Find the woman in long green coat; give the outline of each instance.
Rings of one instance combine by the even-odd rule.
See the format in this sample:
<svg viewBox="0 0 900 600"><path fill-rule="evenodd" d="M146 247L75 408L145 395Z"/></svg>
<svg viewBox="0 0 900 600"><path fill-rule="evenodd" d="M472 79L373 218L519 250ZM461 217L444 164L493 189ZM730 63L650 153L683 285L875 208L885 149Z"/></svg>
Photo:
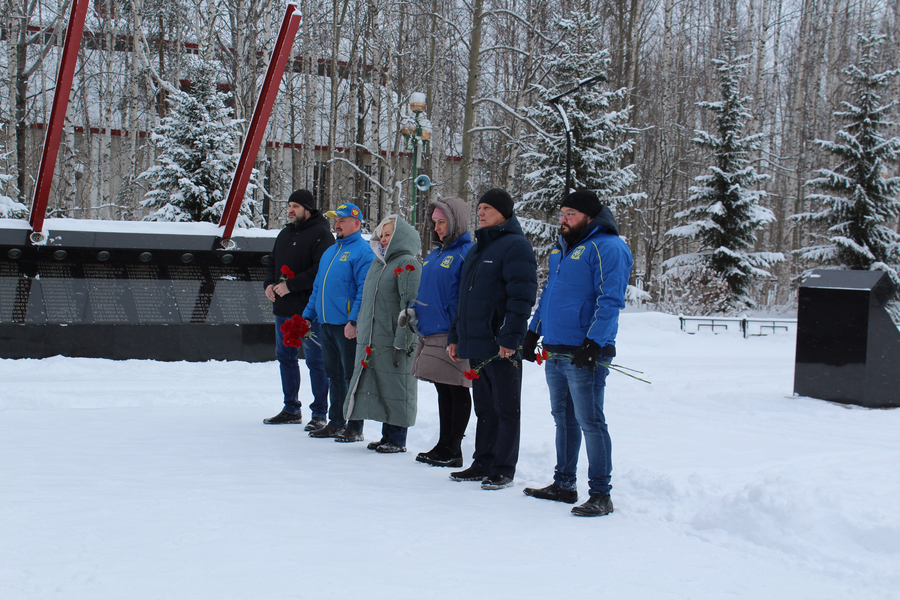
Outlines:
<svg viewBox="0 0 900 600"><path fill-rule="evenodd" d="M417 380L410 375L411 353L417 341L417 335L408 326L398 327L398 317L401 311L408 308L417 294L421 275L421 264L416 258L421 248L420 238L414 228L396 215L390 215L379 224L371 241L376 258L372 262L366 277L358 320L356 362L344 408L345 416L351 420L368 419L383 422L382 439L369 444L369 448L381 453L406 452L407 428L415 424L417 408Z"/></svg>

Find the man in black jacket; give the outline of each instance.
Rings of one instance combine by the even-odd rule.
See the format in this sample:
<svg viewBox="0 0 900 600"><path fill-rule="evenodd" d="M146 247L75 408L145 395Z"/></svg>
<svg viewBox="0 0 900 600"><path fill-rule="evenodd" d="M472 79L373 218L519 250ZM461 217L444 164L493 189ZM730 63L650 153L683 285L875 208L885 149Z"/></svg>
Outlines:
<svg viewBox="0 0 900 600"><path fill-rule="evenodd" d="M278 236L266 267L265 294L273 304L276 326L276 357L279 362L284 399L284 408L278 415L263 420L267 424L301 423L299 349L284 345L281 325L295 315L302 315L310 297L322 254L335 242L326 219L315 207L315 200L308 190L301 189L292 193L288 202L288 223ZM321 347L314 341L304 340L303 348L314 398L310 407L312 418L305 428L308 432L325 426L327 412L328 380L325 374ZM317 323L311 323L311 332L320 339Z"/></svg>
<svg viewBox="0 0 900 600"><path fill-rule="evenodd" d="M476 232L476 245L467 253L461 276L457 314L450 328L447 351L452 360L468 359L478 373L473 382L473 402L477 419L475 446L472 465L463 471L451 473L451 479L458 481L481 481L482 488L490 491L512 486L519 450L521 393L522 377L520 347L536 297L537 287L536 262L533 250L513 213L513 199L503 189L491 189L478 200L479 228Z"/></svg>

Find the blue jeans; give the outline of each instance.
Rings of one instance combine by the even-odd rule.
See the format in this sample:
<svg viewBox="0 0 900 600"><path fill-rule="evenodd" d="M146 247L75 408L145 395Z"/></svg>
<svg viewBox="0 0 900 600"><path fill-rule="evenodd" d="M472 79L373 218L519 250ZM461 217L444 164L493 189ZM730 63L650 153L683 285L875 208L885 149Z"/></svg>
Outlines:
<svg viewBox="0 0 900 600"><path fill-rule="evenodd" d="M589 462L588 474L590 493L595 494L609 494L611 489L611 442L603 411L605 384L608 369L598 366L592 371L585 368L575 368L568 359L555 359L551 357L546 363L546 378L550 393L551 411L556 427L556 443L557 463L553 480L564 490L576 490L576 475L578 458L583 434Z"/></svg>
<svg viewBox="0 0 900 600"><path fill-rule="evenodd" d="M343 414L344 406L351 378L353 373L356 353L356 340L346 338L344 334L345 324L341 325L321 323L321 342L326 376L328 377L330 388L331 406L328 413L330 426L337 428L347 428L359 432L363 432L363 421L346 421Z"/></svg>
<svg viewBox="0 0 900 600"><path fill-rule="evenodd" d="M520 421L522 370L507 359L495 359L483 366L478 378L473 381L473 403L477 419L475 445L472 467L492 475L498 474L513 478L515 474L519 451L520 435ZM480 364L482 360L470 359L471 364ZM515 358L521 362L521 357L517 354Z"/></svg>
<svg viewBox="0 0 900 600"><path fill-rule="evenodd" d="M325 418L328 410L328 402L329 382L325 373L322 349L321 328L319 322L313 321L310 324L310 331L315 337L314 342L308 339L304 341L303 348L307 367L310 373L310 382L314 401L309 405L313 417Z"/></svg>
<svg viewBox="0 0 900 600"><path fill-rule="evenodd" d="M290 318L275 315L276 329L276 358L279 362L284 400L284 410L293 414L300 414L302 405L299 399L299 391L301 379L299 364L299 348L284 346L283 341L283 335L279 327ZM310 379L314 400L310 407L313 416L324 416L327 409L328 383L324 369L321 348L314 343L305 339L303 347L307 366L310 372ZM317 323L311 323L311 330L318 338L319 334Z"/></svg>
<svg viewBox="0 0 900 600"><path fill-rule="evenodd" d="M408 427L397 426L386 423L384 423L382 427L382 439L392 443L398 446L406 446Z"/></svg>

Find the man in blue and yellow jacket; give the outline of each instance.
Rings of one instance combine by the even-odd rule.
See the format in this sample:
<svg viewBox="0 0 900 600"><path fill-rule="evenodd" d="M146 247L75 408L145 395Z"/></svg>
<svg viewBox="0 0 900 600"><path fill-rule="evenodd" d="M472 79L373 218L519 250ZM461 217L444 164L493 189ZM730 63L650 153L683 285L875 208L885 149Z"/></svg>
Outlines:
<svg viewBox="0 0 900 600"><path fill-rule="evenodd" d="M610 497L611 443L603 411L606 367L614 356L619 312L625 305L624 299L633 262L630 250L620 237L612 214L591 191L579 191L568 195L562 203L560 213L560 237L549 258L549 276L523 344L523 359L535 361L538 338L543 337L543 348L548 354L545 373L550 392L551 412L555 421L557 461L553 484L543 488L524 488L527 496L575 504L577 500L576 469L583 434L589 462L588 470L590 497L587 502L572 509L573 514L581 516L600 516L613 511Z"/></svg>
<svg viewBox="0 0 900 600"><path fill-rule="evenodd" d="M304 318L321 323L321 342L326 374L329 379L330 395L329 423L323 428L310 432L310 437L331 438L344 442L363 441L363 421L346 421L343 415L343 405L354 369L356 346L357 318L361 304L365 278L374 254L368 242L361 235L361 210L355 204L345 203L325 215L336 220L334 226L337 241L323 253L311 295L303 314Z"/></svg>

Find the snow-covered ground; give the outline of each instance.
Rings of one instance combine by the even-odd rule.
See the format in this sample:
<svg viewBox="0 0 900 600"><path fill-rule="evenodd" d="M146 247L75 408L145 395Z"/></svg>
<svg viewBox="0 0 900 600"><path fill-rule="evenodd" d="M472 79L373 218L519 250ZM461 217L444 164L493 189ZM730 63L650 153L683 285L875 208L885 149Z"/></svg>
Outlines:
<svg viewBox="0 0 900 600"><path fill-rule="evenodd" d="M437 419L433 386L420 385L418 426L410 430L408 454L379 456L359 444L346 445L307 437L300 426L266 426L260 421L280 410L277 364L118 362L90 359L0 360L0 596L4 599L152 599L408 598L857 599L900 598L900 410L866 410L792 396L793 336L688 335L678 331L678 318L654 313L625 313L621 320L618 363L643 370L651 386L613 372L608 381L606 410L614 445L613 515L591 519L570 516L570 506L527 498L522 487L549 484L554 463L553 430L542 367L525 363L521 458L514 488L483 492L477 483L450 482L447 470L415 463L415 452L430 449L436 437ZM580 495L586 497L586 461L582 458ZM366 423L367 439L379 437L379 424ZM471 455L474 417L464 450Z"/></svg>

